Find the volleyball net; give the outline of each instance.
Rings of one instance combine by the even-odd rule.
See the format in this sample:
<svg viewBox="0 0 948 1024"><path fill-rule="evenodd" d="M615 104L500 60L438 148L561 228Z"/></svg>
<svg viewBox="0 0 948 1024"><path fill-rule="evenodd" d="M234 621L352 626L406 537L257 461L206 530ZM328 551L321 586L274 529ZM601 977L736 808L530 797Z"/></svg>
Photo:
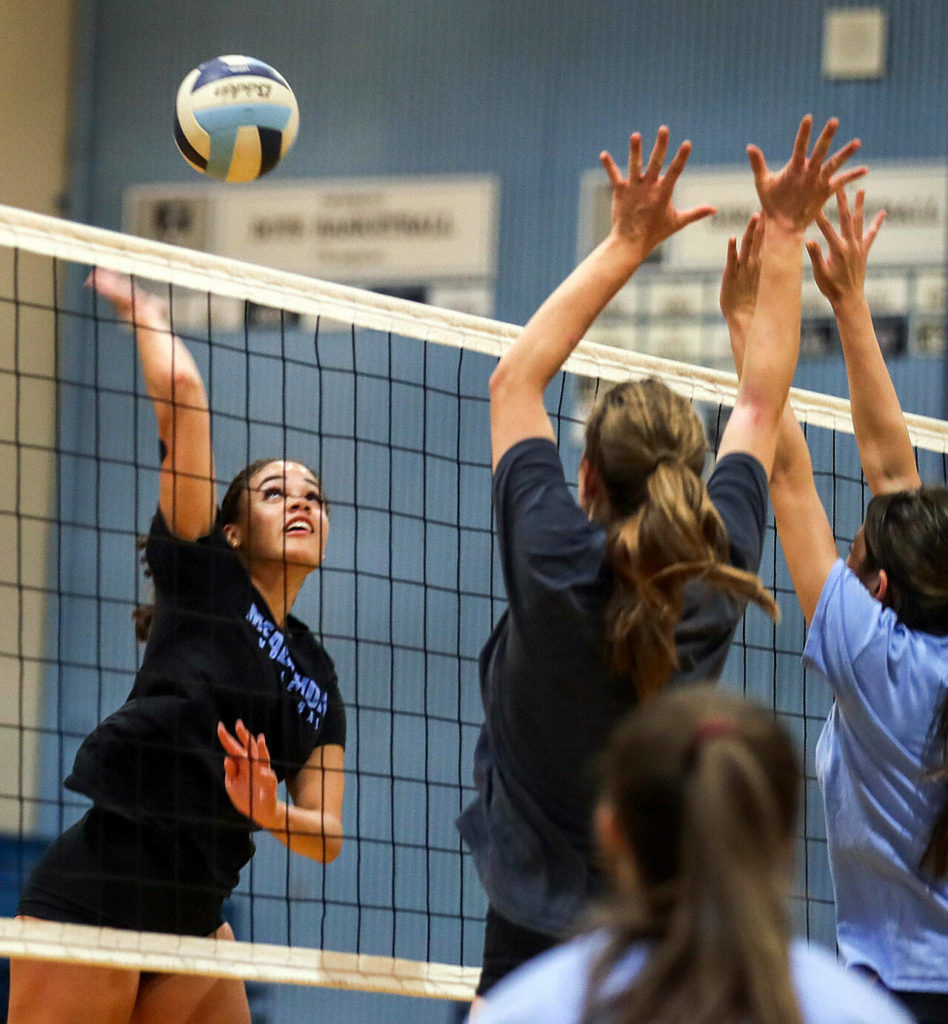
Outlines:
<svg viewBox="0 0 948 1024"><path fill-rule="evenodd" d="M481 719L477 656L505 602L491 524L487 378L517 327L0 207L0 471L7 482L0 497L0 817L4 854L0 954L460 999L472 995L480 958L485 898L453 822L470 799L473 752ZM91 267L114 268L168 300L173 328L195 356L207 384L217 465L223 484L253 458L284 455L316 468L331 503L331 531L324 565L306 584L294 608L334 658L349 719L343 853L327 867L297 856L264 834L227 908L238 943L14 920L17 893L37 852L88 806L61 786L83 737L126 698L138 661L131 612L147 595L135 548L158 503L158 461L154 414L141 382L131 333L83 283ZM739 628L721 683L772 706L797 738L808 773L793 908L799 931L832 945L833 914L820 799L812 776L813 750L831 696L809 682L800 664L804 629L771 523L761 575L778 596L783 615L779 626L751 607ZM697 405L713 442L719 435L737 391L734 375L583 342L547 393L568 479L576 476L585 408L598 389L629 377L658 376ZM855 536L866 502L847 401L795 390L791 400L807 431L820 489L841 545ZM923 477L944 479L948 435L942 422L909 416Z"/></svg>

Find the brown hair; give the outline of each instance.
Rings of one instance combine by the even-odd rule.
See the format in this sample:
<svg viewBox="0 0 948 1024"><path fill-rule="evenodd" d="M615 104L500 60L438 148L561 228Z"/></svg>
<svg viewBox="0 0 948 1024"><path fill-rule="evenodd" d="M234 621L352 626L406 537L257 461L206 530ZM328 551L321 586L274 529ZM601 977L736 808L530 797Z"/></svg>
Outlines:
<svg viewBox="0 0 948 1024"><path fill-rule="evenodd" d="M909 629L940 636L948 636L948 488L940 485L925 485L918 489L876 495L868 505L864 524L865 558L863 569L870 574L884 569L888 578L884 602ZM919 866L937 878L948 876L948 699L946 695L932 718L931 735L937 755L937 764L925 775L928 780L942 785L944 795Z"/></svg>
<svg viewBox="0 0 948 1024"><path fill-rule="evenodd" d="M591 975L583 1021L609 1020L619 1024L658 1019L665 1024L728 1024L752 1019L756 1024L802 1024L789 966L790 929L784 899L799 801L800 769L793 743L770 711L707 684L667 691L633 711L615 730L603 761L602 801L611 808L634 871L634 881L613 897L598 919L611 936ZM629 985L618 991L607 981L631 944L648 943L645 965Z"/></svg>
<svg viewBox="0 0 948 1024"><path fill-rule="evenodd" d="M708 447L703 426L688 402L655 378L615 386L598 401L586 423L585 457L603 485L604 499L595 499L591 513L607 530L607 555L614 574L613 592L607 610L607 642L612 668L634 680L637 693L644 698L660 691L678 664L674 630L682 616L685 584L696 577L740 600L753 600L776 620L777 605L757 576L727 564L731 542L701 476Z"/></svg>

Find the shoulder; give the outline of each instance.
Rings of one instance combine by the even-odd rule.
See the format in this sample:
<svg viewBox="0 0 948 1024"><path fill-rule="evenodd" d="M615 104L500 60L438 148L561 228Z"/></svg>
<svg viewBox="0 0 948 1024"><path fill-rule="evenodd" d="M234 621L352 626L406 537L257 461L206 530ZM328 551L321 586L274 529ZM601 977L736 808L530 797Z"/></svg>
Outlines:
<svg viewBox="0 0 948 1024"><path fill-rule="evenodd" d="M163 550L171 545L179 545L184 547L195 546L212 549L221 548L230 554L231 549L227 542L218 515L207 534L194 540L185 540L170 531L163 513L159 507L152 520L148 537L149 552L153 546Z"/></svg>
<svg viewBox="0 0 948 1024"><path fill-rule="evenodd" d="M741 495L766 507L768 492L767 475L761 462L751 454L743 452L735 452L724 455L717 461L708 482L708 489L713 501L724 500L733 495Z"/></svg>
<svg viewBox="0 0 948 1024"><path fill-rule="evenodd" d="M796 939L791 948L791 972L804 1024L838 1024L841 1020L851 1024L912 1024L912 1018L890 995L855 972L844 968L829 951Z"/></svg>
<svg viewBox="0 0 948 1024"><path fill-rule="evenodd" d="M763 466L757 458L745 452L734 452L723 456L717 463L707 484L709 496L724 523L732 547L731 562L739 568L757 572L761 558L769 497L767 477Z"/></svg>
<svg viewBox="0 0 948 1024"><path fill-rule="evenodd" d="M584 936L554 948L521 966L490 991L483 1007L476 1016L476 1024L578 1024L581 1018L590 969L605 940L600 933Z"/></svg>
<svg viewBox="0 0 948 1024"><path fill-rule="evenodd" d="M561 459L556 444L547 438L534 437L525 439L515 444L504 453L493 472L493 482L494 490L504 487L512 479L518 479L522 476L551 477L565 480Z"/></svg>
<svg viewBox="0 0 948 1024"><path fill-rule="evenodd" d="M805 657L822 669L828 651L845 650L847 659L853 660L873 643L888 644L888 637L899 624L895 614L874 598L856 575L850 570L842 559L838 558L831 567L820 593L810 626L804 652Z"/></svg>

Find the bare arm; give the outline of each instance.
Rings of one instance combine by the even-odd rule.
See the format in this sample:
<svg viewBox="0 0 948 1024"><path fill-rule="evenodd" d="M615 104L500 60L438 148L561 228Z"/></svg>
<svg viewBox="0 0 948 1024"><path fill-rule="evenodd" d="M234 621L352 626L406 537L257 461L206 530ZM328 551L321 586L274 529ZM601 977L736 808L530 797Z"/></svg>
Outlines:
<svg viewBox="0 0 948 1024"><path fill-rule="evenodd" d="M769 475L773 462L781 416L795 370L799 346L803 235L806 228L835 189L865 173L865 167L840 172L840 167L860 146L854 139L828 158L829 149L837 127L836 119L829 120L816 140L811 157L807 156L813 119L809 115L801 121L790 161L778 173L770 172L759 148L749 145L748 154L763 212L763 232L757 300L749 327L735 407L722 437L719 455L741 450L757 457Z"/></svg>
<svg viewBox="0 0 948 1024"><path fill-rule="evenodd" d="M191 540L207 534L213 525L216 507L216 488L210 432L210 417L204 385L192 356L183 343L171 331L166 307L162 302L142 289L135 288L131 278L98 267L86 283L111 302L117 314L133 327L146 388L154 406L163 453L159 506L169 529L176 536Z"/></svg>
<svg viewBox="0 0 948 1024"><path fill-rule="evenodd" d="M919 487L921 483L911 442L898 398L879 346L864 290L868 254L885 216L884 210L878 214L867 232L863 232L864 191L859 189L851 212L844 191L838 190L837 196L840 230L838 234L821 211L816 221L828 244L825 258L817 241L809 241L807 247L817 285L832 305L839 330L847 371L854 429L864 474L873 494Z"/></svg>
<svg viewBox="0 0 948 1024"><path fill-rule="evenodd" d="M306 764L288 785L293 804L278 799L278 780L270 765L270 757L263 733L254 738L239 719L235 726L235 735L231 735L221 722L218 726L218 735L225 752L225 782L228 793L236 809L272 834L292 851L323 863L329 863L338 856L342 845L342 808L345 784L343 747L336 745L315 747Z"/></svg>
<svg viewBox="0 0 948 1024"><path fill-rule="evenodd" d="M787 401L782 412L770 482L770 493L779 535L796 593L807 623L811 620L827 577L837 557L837 550L831 528L815 486L810 456L802 430ZM749 222L739 249L735 238L730 239L720 293L720 305L728 325L737 374L742 374L745 345L757 298L763 230L760 215L755 215Z"/></svg>
<svg viewBox="0 0 948 1024"><path fill-rule="evenodd" d="M668 128L661 127L648 163L643 172L641 136L636 133L630 139L628 178L623 177L608 152L600 155L613 189L612 228L608 237L589 255L545 301L501 359L490 381L492 457L494 468L508 448L528 437L553 437L553 429L543 403L544 390L599 314L657 244L687 225L714 212L708 205L679 213L672 204L672 192L691 151L688 141L681 144L665 175L661 173L668 146Z"/></svg>

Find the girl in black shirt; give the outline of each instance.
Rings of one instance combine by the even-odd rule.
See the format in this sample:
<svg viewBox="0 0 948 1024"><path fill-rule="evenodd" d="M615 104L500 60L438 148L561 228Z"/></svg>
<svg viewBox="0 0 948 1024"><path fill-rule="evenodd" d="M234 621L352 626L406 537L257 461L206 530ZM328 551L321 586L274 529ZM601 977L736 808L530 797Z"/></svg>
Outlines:
<svg viewBox="0 0 948 1024"><path fill-rule="evenodd" d="M778 425L795 369L799 339L803 231L835 189L866 171L839 169L859 146L855 140L828 156L837 121L828 121L808 157L812 117L800 124L791 159L781 171L771 172L757 146L747 148L765 222L760 292L736 401L720 443L716 469L707 487L701 478L707 446L700 422L685 400L656 379L620 384L599 399L587 422L576 502L567 489L543 392L593 322L657 244L715 211L709 205L679 212L671 195L691 151L683 142L664 174L669 132L660 127L650 158L643 160L642 138L632 134L626 175L606 152L600 156L613 189L611 233L544 302L502 358L489 382L494 502L509 607L482 652L480 663L485 720L475 754L476 800L458 820L489 898L480 994L524 960L566 935L598 880L590 826L594 794L593 764L620 714L661 690L670 679L711 678L720 670L744 600L751 598L775 615L776 607L757 577L763 530L766 480L774 459Z"/></svg>
<svg viewBox="0 0 948 1024"><path fill-rule="evenodd" d="M162 453L159 505L145 549L157 597L143 661L126 703L98 726L82 745L65 785L92 798L93 808L47 850L20 897L20 917L233 939L219 912L253 851L252 830L265 828L291 849L326 864L341 850L345 716L331 659L290 609L306 577L322 563L329 525L327 504L318 478L301 463L274 458L252 463L233 481L218 510L207 397L197 366L184 344L171 332L164 305L120 275L99 269L89 282L133 326L147 390L154 404ZM249 1022L251 1016L241 981L14 959L11 968L10 1022ZM285 778L292 804L278 799L278 783Z"/></svg>

